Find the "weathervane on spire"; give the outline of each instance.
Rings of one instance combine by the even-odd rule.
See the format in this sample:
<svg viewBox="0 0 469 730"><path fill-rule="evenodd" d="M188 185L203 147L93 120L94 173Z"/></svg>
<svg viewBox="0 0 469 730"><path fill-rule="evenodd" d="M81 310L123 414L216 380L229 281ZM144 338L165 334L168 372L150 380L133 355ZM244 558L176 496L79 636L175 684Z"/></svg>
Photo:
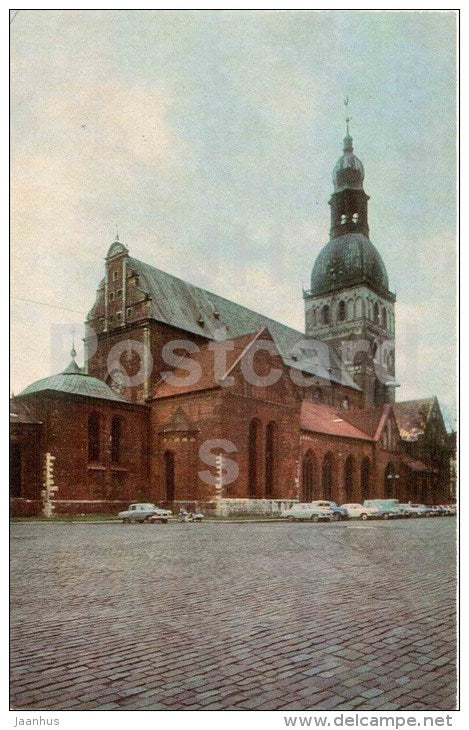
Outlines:
<svg viewBox="0 0 469 730"><path fill-rule="evenodd" d="M114 240L119 241L119 234L118 229L118 225L116 222L115 226L116 224L116 239Z"/></svg>
<svg viewBox="0 0 469 730"><path fill-rule="evenodd" d="M73 326L71 331L72 337L72 348L70 354L73 360L76 358L77 353L75 349L75 329Z"/></svg>
<svg viewBox="0 0 469 730"><path fill-rule="evenodd" d="M351 121L351 117L348 116L348 113L345 119L346 123L346 132L347 136L351 136L349 134L349 122ZM346 111L348 111L349 99L348 95L347 95L344 101L344 105L346 109Z"/></svg>

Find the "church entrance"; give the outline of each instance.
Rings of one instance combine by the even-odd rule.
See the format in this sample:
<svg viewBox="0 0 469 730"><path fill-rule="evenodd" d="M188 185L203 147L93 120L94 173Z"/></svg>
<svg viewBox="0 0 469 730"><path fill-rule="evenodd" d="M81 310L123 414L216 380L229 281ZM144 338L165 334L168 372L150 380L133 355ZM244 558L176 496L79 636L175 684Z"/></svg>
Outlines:
<svg viewBox="0 0 469 730"><path fill-rule="evenodd" d="M165 487L165 498L168 503L174 501L175 493L175 474L174 453L171 451L166 451L164 454Z"/></svg>

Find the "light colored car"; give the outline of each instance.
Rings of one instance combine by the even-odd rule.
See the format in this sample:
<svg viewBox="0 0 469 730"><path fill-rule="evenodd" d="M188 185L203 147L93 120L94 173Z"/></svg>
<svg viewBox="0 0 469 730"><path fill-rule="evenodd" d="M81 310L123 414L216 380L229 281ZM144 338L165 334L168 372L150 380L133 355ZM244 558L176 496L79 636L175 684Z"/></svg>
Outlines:
<svg viewBox="0 0 469 730"><path fill-rule="evenodd" d="M173 511L161 508L155 508L155 514L152 514L148 519L149 522L154 523L167 523L169 519L172 515L172 512Z"/></svg>
<svg viewBox="0 0 469 730"><path fill-rule="evenodd" d="M409 503L407 506L409 510L411 517L428 517L432 515L430 508L425 505L421 504L413 503Z"/></svg>
<svg viewBox="0 0 469 730"><path fill-rule="evenodd" d="M158 507L151 503L134 503L129 505L128 509L119 513L118 518L124 523L138 522L137 523L149 522L151 517L156 516ZM158 521L163 521L161 516Z"/></svg>
<svg viewBox="0 0 469 730"><path fill-rule="evenodd" d="M322 520L330 520L334 519L333 512L330 508L322 507L318 507L311 503L298 503L286 510L282 511L280 517L289 519L291 521L298 521L309 520L315 522Z"/></svg>
<svg viewBox="0 0 469 730"><path fill-rule="evenodd" d="M395 518L403 516L402 513L400 504L397 499L370 499L364 501L363 504L366 507L372 507L376 508L378 512L377 516L383 519Z"/></svg>
<svg viewBox="0 0 469 730"><path fill-rule="evenodd" d="M379 510L375 507L366 507L359 503L347 503L340 506L347 511L349 518L356 518L366 520L371 518L375 518L379 517Z"/></svg>
<svg viewBox="0 0 469 730"><path fill-rule="evenodd" d="M341 520L348 519L348 515L347 510L342 508L338 506L336 502L323 500L317 500L309 503L321 509L332 510L334 520Z"/></svg>

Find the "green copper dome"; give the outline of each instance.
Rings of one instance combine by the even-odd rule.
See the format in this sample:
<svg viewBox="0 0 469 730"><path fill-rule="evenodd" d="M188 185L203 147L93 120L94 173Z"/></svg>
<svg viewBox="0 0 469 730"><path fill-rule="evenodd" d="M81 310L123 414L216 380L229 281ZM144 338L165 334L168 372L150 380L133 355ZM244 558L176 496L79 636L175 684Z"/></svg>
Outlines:
<svg viewBox="0 0 469 730"><path fill-rule="evenodd" d="M113 391L105 382L87 374L79 368L74 359L71 362L68 366L62 373L50 376L34 382L25 388L17 397L34 394L45 391L52 391L121 402L127 402L125 399Z"/></svg>
<svg viewBox="0 0 469 730"><path fill-rule="evenodd" d="M387 273L382 259L377 250L368 238L361 233L346 233L330 240L319 253L313 268L311 278L311 295L319 295L361 284L369 285L377 293L389 294L389 285Z"/></svg>

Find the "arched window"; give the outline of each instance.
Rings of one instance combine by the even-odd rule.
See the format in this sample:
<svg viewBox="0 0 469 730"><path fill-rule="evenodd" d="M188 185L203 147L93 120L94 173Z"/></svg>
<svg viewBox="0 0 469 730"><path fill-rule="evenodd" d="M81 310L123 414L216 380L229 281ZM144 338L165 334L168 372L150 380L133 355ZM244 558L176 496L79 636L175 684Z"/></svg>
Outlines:
<svg viewBox="0 0 469 730"><path fill-rule="evenodd" d="M340 223L341 225L345 225L346 224L348 219L347 215L343 214L342 214L340 218Z"/></svg>
<svg viewBox="0 0 469 730"><path fill-rule="evenodd" d="M265 494L267 498L271 497L275 494L276 478L276 466L277 430L275 422L269 422L266 428L265 447Z"/></svg>
<svg viewBox="0 0 469 730"><path fill-rule="evenodd" d="M338 308L338 320L343 322L346 318L346 306L345 301L341 300L339 303Z"/></svg>
<svg viewBox="0 0 469 730"><path fill-rule="evenodd" d="M100 419L99 415L95 413L89 414L88 423L88 461L91 462L100 460L101 452Z"/></svg>
<svg viewBox="0 0 469 730"><path fill-rule="evenodd" d="M353 480L354 462L353 458L350 454L345 461L344 470L344 481L345 501L350 503L353 499Z"/></svg>
<svg viewBox="0 0 469 730"><path fill-rule="evenodd" d="M370 480L371 464L370 459L367 457L363 459L361 466L361 501L371 498L370 489Z"/></svg>
<svg viewBox="0 0 469 730"><path fill-rule="evenodd" d="M308 451L303 459L302 466L302 474L303 496L304 502L311 502L313 499L315 489L316 475L316 466L314 458L311 451Z"/></svg>
<svg viewBox="0 0 469 730"><path fill-rule="evenodd" d="M356 301L355 312L356 319L364 317L364 308L363 301L361 297L358 297Z"/></svg>
<svg viewBox="0 0 469 730"><path fill-rule="evenodd" d="M358 223L358 219L359 219L358 213L354 213L352 217L353 223L356 224Z"/></svg>
<svg viewBox="0 0 469 730"><path fill-rule="evenodd" d="M387 328L387 311L384 307L382 311L382 324L384 328Z"/></svg>
<svg viewBox="0 0 469 730"><path fill-rule="evenodd" d="M322 482L323 498L326 500L331 500L332 487L333 473L333 458L331 453L329 453L324 456L322 467Z"/></svg>
<svg viewBox="0 0 469 730"><path fill-rule="evenodd" d="M379 323L380 321L379 311L379 307L378 303L375 302L374 306L373 307L373 320L375 323Z"/></svg>
<svg viewBox="0 0 469 730"><path fill-rule="evenodd" d="M347 305L346 318L350 320L354 319L354 302L352 298L347 301Z"/></svg>
<svg viewBox="0 0 469 730"><path fill-rule="evenodd" d="M342 399L341 406L342 410L348 410L349 408L349 400L348 396L346 396Z"/></svg>
<svg viewBox="0 0 469 730"><path fill-rule="evenodd" d="M258 497L258 477L259 471L258 456L261 424L256 418L249 423L248 446L248 487L247 491L249 497Z"/></svg>
<svg viewBox="0 0 469 730"><path fill-rule="evenodd" d="M324 324L329 324L330 322L330 311L329 304L328 306L327 304L323 306L322 311L322 319Z"/></svg>
<svg viewBox="0 0 469 730"><path fill-rule="evenodd" d="M164 466L165 488L165 498L167 502L173 502L175 495L175 466L174 453L168 450L164 454Z"/></svg>
<svg viewBox="0 0 469 730"><path fill-rule="evenodd" d="M112 420L111 429L111 459L112 463L118 464L121 460L122 431L122 419L118 417L114 417Z"/></svg>

